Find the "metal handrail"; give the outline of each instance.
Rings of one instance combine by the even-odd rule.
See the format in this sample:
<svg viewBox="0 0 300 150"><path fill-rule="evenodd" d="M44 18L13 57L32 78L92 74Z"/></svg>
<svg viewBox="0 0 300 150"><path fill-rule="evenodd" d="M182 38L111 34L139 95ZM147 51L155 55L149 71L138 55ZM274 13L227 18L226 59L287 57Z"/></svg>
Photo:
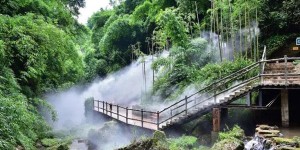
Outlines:
<svg viewBox="0 0 300 150"><path fill-rule="evenodd" d="M156 125L159 130L159 125L173 119L175 117L185 112L187 114L189 109L192 109L209 100L216 99L217 96L229 91L238 87L245 86L250 83L254 81L258 78L269 76L284 76L286 81L288 77L299 76L300 73L287 73L287 60L300 60L300 57L288 57L266 60L266 47L264 47L264 51L261 60L226 76L214 82L194 93L176 102L160 111L156 112L139 109L134 109L113 104L103 101L95 100L93 101L98 103L97 107L94 104L94 109L98 109L98 111L104 112L112 114L125 118L126 120L130 120L141 121L143 126L143 122L152 124ZM199 97L189 100L188 99L202 92L210 92L215 90L219 88L228 83L232 83L232 81L242 77L251 71L260 66L261 71L258 75L245 80L238 84L228 87L221 91L215 93L211 96L198 102ZM266 63L270 63L271 62L285 62L285 73L265 74L264 72ZM141 119L137 118L129 117L128 115L128 111L133 111L141 112ZM143 117L144 112L150 114L150 116L155 116L151 119L158 119L154 121L144 120ZM165 119L163 115L167 110L171 110L171 115ZM126 116L119 113L120 108L126 110ZM113 109L109 109L112 107L117 107L118 112L116 114ZM214 100L211 106L217 104ZM100 107L99 103L103 103L102 108ZM193 101L195 104L189 106ZM181 102L180 106L176 106ZM176 112L173 115L172 112ZM165 120L159 120L163 118ZM109 107L106 106L109 105ZM184 108L184 110L181 109Z"/></svg>

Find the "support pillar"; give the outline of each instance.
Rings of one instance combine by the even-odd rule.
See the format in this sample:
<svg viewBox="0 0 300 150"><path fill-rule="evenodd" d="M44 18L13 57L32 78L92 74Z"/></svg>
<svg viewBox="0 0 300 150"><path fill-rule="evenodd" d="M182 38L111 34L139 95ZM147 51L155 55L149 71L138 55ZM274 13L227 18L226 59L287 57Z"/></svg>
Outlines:
<svg viewBox="0 0 300 150"><path fill-rule="evenodd" d="M246 104L247 106L251 106L251 100L252 96L251 92L248 92L246 100Z"/></svg>
<svg viewBox="0 0 300 150"><path fill-rule="evenodd" d="M211 132L211 136L212 142L215 142L218 138L218 134L220 130L221 118L221 108L213 108L212 114L213 120L213 131Z"/></svg>
<svg viewBox="0 0 300 150"><path fill-rule="evenodd" d="M259 90L259 105L261 108L262 104L262 98L263 100L262 96L263 92L262 94L262 90Z"/></svg>
<svg viewBox="0 0 300 150"><path fill-rule="evenodd" d="M288 90L286 89L282 89L281 92L281 110L282 126L285 127L289 127L289 107L288 94Z"/></svg>
<svg viewBox="0 0 300 150"><path fill-rule="evenodd" d="M220 118L221 114L221 109L219 108L213 108L213 132L219 132L220 130L221 116Z"/></svg>

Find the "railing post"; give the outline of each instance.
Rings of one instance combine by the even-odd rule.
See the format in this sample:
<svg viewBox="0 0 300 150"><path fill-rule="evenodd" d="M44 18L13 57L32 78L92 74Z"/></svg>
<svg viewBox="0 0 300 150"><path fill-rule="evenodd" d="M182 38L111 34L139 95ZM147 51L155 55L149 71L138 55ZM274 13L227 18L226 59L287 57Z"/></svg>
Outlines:
<svg viewBox="0 0 300 150"><path fill-rule="evenodd" d="M128 107L126 107L126 124L128 124Z"/></svg>
<svg viewBox="0 0 300 150"><path fill-rule="evenodd" d="M108 114L107 103L108 102L104 102L106 103L106 114Z"/></svg>
<svg viewBox="0 0 300 150"><path fill-rule="evenodd" d="M259 66L260 70L259 68L259 74L260 84L264 83L263 82L263 76L262 78L263 70L263 64L262 60L263 62L263 58L260 63L259 61Z"/></svg>
<svg viewBox="0 0 300 150"><path fill-rule="evenodd" d="M119 121L119 105L117 105L117 118Z"/></svg>
<svg viewBox="0 0 300 150"><path fill-rule="evenodd" d="M99 113L99 100L97 100L97 105L98 111ZM95 103L95 100L94 101Z"/></svg>
<svg viewBox="0 0 300 150"><path fill-rule="evenodd" d="M188 99L186 95L185 97L185 113L187 116L187 99Z"/></svg>
<svg viewBox="0 0 300 150"><path fill-rule="evenodd" d="M143 109L141 109L141 125L143 128L143 113L144 113Z"/></svg>
<svg viewBox="0 0 300 150"><path fill-rule="evenodd" d="M159 130L159 119L160 115L159 117L159 111L157 111L157 130Z"/></svg>
<svg viewBox="0 0 300 150"><path fill-rule="evenodd" d="M93 99L93 110L95 110L95 99Z"/></svg>
<svg viewBox="0 0 300 150"><path fill-rule="evenodd" d="M217 102L216 97L216 89L217 91L215 84L213 86L214 94L213 92L214 96L213 94L214 100L214 104L216 104L216 100Z"/></svg>
<svg viewBox="0 0 300 150"><path fill-rule="evenodd" d="M287 55L284 55L285 67L285 86L287 86Z"/></svg>
<svg viewBox="0 0 300 150"><path fill-rule="evenodd" d="M104 106L104 101L102 101L103 107L102 105L103 115L105 111L104 110L105 104Z"/></svg>
<svg viewBox="0 0 300 150"><path fill-rule="evenodd" d="M112 114L113 106L111 102L109 105L110 109L109 107L110 111L110 116L112 116Z"/></svg>

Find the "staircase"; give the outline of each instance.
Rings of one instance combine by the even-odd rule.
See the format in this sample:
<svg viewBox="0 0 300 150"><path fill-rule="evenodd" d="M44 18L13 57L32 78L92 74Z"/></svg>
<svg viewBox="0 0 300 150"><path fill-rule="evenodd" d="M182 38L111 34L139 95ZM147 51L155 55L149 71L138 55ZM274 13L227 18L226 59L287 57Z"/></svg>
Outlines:
<svg viewBox="0 0 300 150"><path fill-rule="evenodd" d="M262 84L264 85L268 85L277 86L284 85L286 84L291 85L295 84L296 85L300 84L300 76L298 75L297 74L297 70L295 65L291 62L285 62L287 63L281 62L277 62L273 63L267 63L264 71L265 77L264 75ZM293 74L295 75L290 75L288 76L285 74Z"/></svg>
<svg viewBox="0 0 300 150"><path fill-rule="evenodd" d="M94 100L94 110L125 123L153 130L157 130L167 128L173 125L182 124L188 121L192 120L209 112L215 107L220 107L228 104L244 96L251 91L265 87L285 88L292 87L292 88L296 86L300 88L300 62L298 66L296 61L300 61L300 58L291 58L286 57L278 59L264 60L255 63L214 82L195 93L180 100L160 111L155 112L147 111L140 109L135 109L121 106L105 102L105 101ZM266 58L264 54L262 58Z"/></svg>
<svg viewBox="0 0 300 150"><path fill-rule="evenodd" d="M203 115L210 112L213 107L217 107L221 105L225 105L245 95L249 92L257 88L260 85L256 82L258 79L257 77L245 83L239 84L237 85L239 86L233 86L232 88L224 90L219 93L209 97L205 99L201 99L201 96L190 101L188 101L189 104L185 107L187 107L186 111L183 112L163 123L160 127L161 129L167 128L170 126L178 124L182 124L188 121ZM171 106L174 108L179 109L181 104L176 104L178 105ZM170 108L169 111L174 111L174 109ZM170 116L175 112L170 112ZM161 112L165 114L167 113L163 112Z"/></svg>

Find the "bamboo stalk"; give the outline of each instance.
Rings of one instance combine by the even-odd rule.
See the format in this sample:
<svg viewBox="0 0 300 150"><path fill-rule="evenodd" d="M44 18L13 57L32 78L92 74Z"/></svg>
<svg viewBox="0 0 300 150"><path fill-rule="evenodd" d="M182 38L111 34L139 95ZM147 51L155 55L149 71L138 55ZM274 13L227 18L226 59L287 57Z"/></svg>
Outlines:
<svg viewBox="0 0 300 150"><path fill-rule="evenodd" d="M196 13L197 20L199 31L199 36L201 36L200 23L199 18L198 14L199 15L197 6L197 2L195 0Z"/></svg>
<svg viewBox="0 0 300 150"><path fill-rule="evenodd" d="M243 52L242 45L242 26L241 19L241 15L239 12L239 21L240 31L239 29L240 36L239 41L240 45L239 50L240 48L241 57L243 55L242 52Z"/></svg>
<svg viewBox="0 0 300 150"><path fill-rule="evenodd" d="M247 44L247 36L244 36L244 43L245 41L244 45L246 53L246 59L248 59L248 55ZM247 14L246 16L247 12L246 14L247 9L246 11L246 7L245 5L244 12L244 18L245 16L244 25L246 29L247 25ZM246 4L246 0L244 1Z"/></svg>
<svg viewBox="0 0 300 150"><path fill-rule="evenodd" d="M231 30L231 37L233 52L233 58L234 60L235 48L235 40L234 31L233 27L234 29L233 24L233 20L231 15L232 13L232 8L230 0L227 2L229 2L230 16L229 14L230 18L231 25L230 23L231 28L230 26Z"/></svg>
<svg viewBox="0 0 300 150"><path fill-rule="evenodd" d="M252 41L251 27L250 18L250 10L252 9L249 9L248 12L248 22L249 32L250 40L249 44L250 48L250 58L253 59L253 54Z"/></svg>
<svg viewBox="0 0 300 150"><path fill-rule="evenodd" d="M259 38L258 40L259 36L257 33L256 38L256 42L257 56L257 60L259 60ZM258 12L256 7L256 23L258 26Z"/></svg>

